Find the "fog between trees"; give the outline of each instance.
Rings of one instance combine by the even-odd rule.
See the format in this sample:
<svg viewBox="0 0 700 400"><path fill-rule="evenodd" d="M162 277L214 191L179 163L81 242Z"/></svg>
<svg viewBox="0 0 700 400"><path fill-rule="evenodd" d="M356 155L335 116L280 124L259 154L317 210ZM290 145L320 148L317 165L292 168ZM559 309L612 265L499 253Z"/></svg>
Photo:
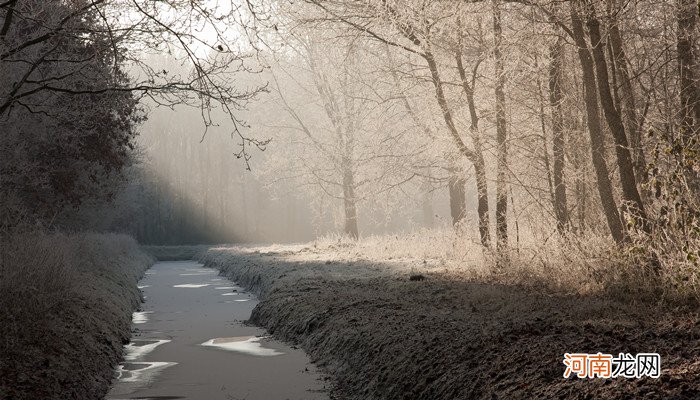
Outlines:
<svg viewBox="0 0 700 400"><path fill-rule="evenodd" d="M697 1L623 2L617 0L448 2L444 1L265 1L252 4L165 1L158 5L137 2L43 2L3 1L2 83L3 179L4 230L23 225L127 231L147 243L302 241L329 234L357 237L435 227L451 228L499 254L504 261L525 242L580 235L605 236L627 249L637 263L658 272L664 265L685 265L681 279L693 280L698 258L698 129L700 118L696 63Z"/></svg>
<svg viewBox="0 0 700 400"><path fill-rule="evenodd" d="M696 307L700 298L700 87L698 81L698 0L484 0L480 1L412 0L0 0L0 338L0 398L103 398L131 332L129 315L145 297L135 284L155 260L145 250L165 259L198 259L236 282L236 286L261 295L250 321L305 349L349 395L392 398L595 397L697 397ZM561 354L588 350L592 342L611 355L638 349L662 354L665 379L607 380L604 385L561 379ZM223 396L219 383L208 388Z"/></svg>

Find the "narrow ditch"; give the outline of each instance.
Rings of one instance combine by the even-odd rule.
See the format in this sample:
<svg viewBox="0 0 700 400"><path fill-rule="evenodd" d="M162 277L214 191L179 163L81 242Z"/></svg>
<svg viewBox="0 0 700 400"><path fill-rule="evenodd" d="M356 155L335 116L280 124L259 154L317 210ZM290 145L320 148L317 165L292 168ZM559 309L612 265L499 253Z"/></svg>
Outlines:
<svg viewBox="0 0 700 400"><path fill-rule="evenodd" d="M157 262L147 273L139 285L145 300L140 309L132 315L132 341L125 346L124 359L115 372L116 379L107 397L108 400L136 399L200 399L249 400L302 399L306 400L329 399L319 374L304 352L269 338L264 330L245 324L258 302L257 297L219 275L217 271L194 261Z"/></svg>

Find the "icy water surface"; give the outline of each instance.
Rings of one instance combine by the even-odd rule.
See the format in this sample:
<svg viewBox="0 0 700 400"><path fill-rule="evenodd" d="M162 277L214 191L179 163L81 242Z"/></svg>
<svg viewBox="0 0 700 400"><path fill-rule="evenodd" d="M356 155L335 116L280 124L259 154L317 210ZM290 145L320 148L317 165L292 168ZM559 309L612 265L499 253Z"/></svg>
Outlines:
<svg viewBox="0 0 700 400"><path fill-rule="evenodd" d="M228 280L217 276L217 272L193 261L156 263L139 285L147 299L140 311L134 313L132 342L125 346L124 360L115 373L117 378L106 399L182 399L311 400L328 398L319 377L303 352L270 339L263 330L241 324L246 320L257 303L256 298Z"/></svg>

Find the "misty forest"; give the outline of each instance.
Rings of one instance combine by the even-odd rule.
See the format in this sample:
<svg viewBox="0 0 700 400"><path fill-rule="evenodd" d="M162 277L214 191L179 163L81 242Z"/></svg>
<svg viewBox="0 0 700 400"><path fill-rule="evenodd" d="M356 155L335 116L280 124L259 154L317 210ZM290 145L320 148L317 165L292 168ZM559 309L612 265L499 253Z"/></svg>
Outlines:
<svg viewBox="0 0 700 400"><path fill-rule="evenodd" d="M700 5L693 0L0 0L0 399L571 399L607 398L700 399Z"/></svg>

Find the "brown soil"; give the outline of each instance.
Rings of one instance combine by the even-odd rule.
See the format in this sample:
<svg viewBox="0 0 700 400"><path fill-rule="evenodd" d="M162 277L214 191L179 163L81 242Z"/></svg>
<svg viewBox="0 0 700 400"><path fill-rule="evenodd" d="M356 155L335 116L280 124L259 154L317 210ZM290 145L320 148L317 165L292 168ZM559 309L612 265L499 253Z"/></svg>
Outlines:
<svg viewBox="0 0 700 400"><path fill-rule="evenodd" d="M301 250L259 252L213 249L204 257L205 261L247 288L258 292L262 301L253 312L251 321L266 328L277 337L300 345L315 362L335 378L334 397L346 399L528 399L532 398L577 399L609 398L624 399L700 399L700 321L695 313L663 310L646 305L629 305L597 297L548 293L538 289L475 282L435 270L420 273L427 279L411 281L407 269L361 261L339 262L316 257L305 260L299 257ZM612 353L659 352L662 358L662 373L660 379L564 379L562 358L565 352Z"/></svg>

